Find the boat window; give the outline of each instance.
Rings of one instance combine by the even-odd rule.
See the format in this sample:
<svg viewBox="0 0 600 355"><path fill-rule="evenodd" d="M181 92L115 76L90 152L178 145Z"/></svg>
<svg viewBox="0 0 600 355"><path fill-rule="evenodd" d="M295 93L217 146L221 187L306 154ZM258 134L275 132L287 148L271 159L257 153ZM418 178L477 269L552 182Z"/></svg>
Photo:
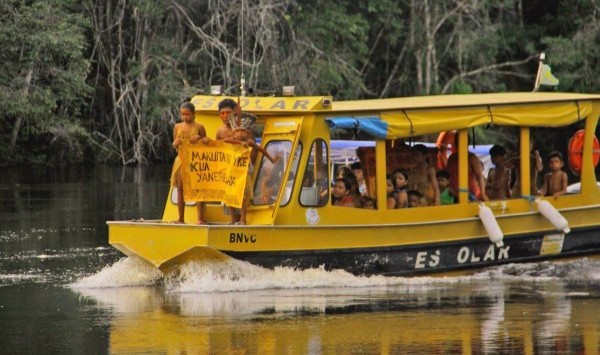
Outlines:
<svg viewBox="0 0 600 355"><path fill-rule="evenodd" d="M457 131L447 131L402 139L386 140L386 165L387 209L397 208L418 207L444 205L456 204L458 187L458 172ZM484 181L492 165L488 150L493 146L483 139L470 139L469 154L472 163L476 164ZM473 190L471 197L473 201L482 198L475 183L469 188Z"/></svg>
<svg viewBox="0 0 600 355"><path fill-rule="evenodd" d="M434 192L438 182L437 171L443 171L447 174L439 177L444 178L445 186L442 191L447 195L444 201L447 204L454 204L454 198L449 194L446 186L449 182L449 173L445 171L447 159L453 150L453 139L455 132L450 132L443 136L441 141L448 143L447 148L439 153L436 145L436 141L439 134L421 136L404 139L386 140L386 173L387 209L397 208L420 207L436 205L436 200L440 200L441 195ZM448 144L452 139L452 144Z"/></svg>
<svg viewBox="0 0 600 355"><path fill-rule="evenodd" d="M280 206L286 206L290 200L295 179L298 170L299 162L302 151L302 146L301 142L299 142L292 158L292 162L290 167L290 171L284 188L285 188L280 202Z"/></svg>
<svg viewBox="0 0 600 355"><path fill-rule="evenodd" d="M551 167L551 159L560 159L562 167L559 169L566 173L567 177L567 194L576 194L580 192L581 188L580 184L581 178L583 144L585 119L582 121L568 126L560 127L531 127L530 134L532 145L532 150L538 150L541 158L543 169L538 175L537 182L538 192L549 196L553 194L552 191L544 190L544 184L552 172Z"/></svg>
<svg viewBox="0 0 600 355"><path fill-rule="evenodd" d="M368 115L364 116L358 116L330 117L326 118L330 128L331 144L331 162L332 166L330 178L332 182L339 177L349 177L352 190L352 204L356 207L377 208L376 163L375 152L376 140L385 135L385 127L377 115Z"/></svg>
<svg viewBox="0 0 600 355"><path fill-rule="evenodd" d="M329 200L329 179L327 171L328 151L326 143L323 139L316 139L312 144L309 158L303 175L302 188L300 195L300 204L303 206L322 206L327 204Z"/></svg>
<svg viewBox="0 0 600 355"><path fill-rule="evenodd" d="M285 168L290 160L291 152L292 142L285 140L275 140L268 142L265 148L272 157L279 155L282 158L275 164L271 163L268 159L262 157L258 173L255 181L253 197L251 201L253 205L270 205L277 199L282 180L284 178ZM301 149L299 145L299 150Z"/></svg>
<svg viewBox="0 0 600 355"><path fill-rule="evenodd" d="M485 192L485 196L491 201L517 199L522 197L521 186L521 163L520 140L521 128L513 126L486 125L470 129L469 132L469 151L476 154L482 164L482 170L486 187ZM535 194L535 182L531 181L532 193ZM471 185L479 185L475 182L471 181L475 178L471 176L469 179ZM483 195L481 193L477 197L480 201ZM530 192L525 195L530 196Z"/></svg>

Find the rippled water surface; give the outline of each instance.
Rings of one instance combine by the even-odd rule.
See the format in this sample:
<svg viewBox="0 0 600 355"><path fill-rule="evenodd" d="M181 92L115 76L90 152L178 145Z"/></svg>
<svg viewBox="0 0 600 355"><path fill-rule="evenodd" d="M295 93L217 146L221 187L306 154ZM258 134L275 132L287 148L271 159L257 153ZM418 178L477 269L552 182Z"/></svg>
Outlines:
<svg viewBox="0 0 600 355"><path fill-rule="evenodd" d="M488 269L469 276L422 278L357 277L341 271L276 269L268 270L241 262L222 264L187 264L176 274L164 275L139 260L124 257L107 244L106 219L160 218L168 189L169 167L119 168L102 166L72 168L60 170L7 171L0 178L0 353L14 354L51 353L261 354L586 354L600 354L600 261L584 259L565 262L510 265Z"/></svg>

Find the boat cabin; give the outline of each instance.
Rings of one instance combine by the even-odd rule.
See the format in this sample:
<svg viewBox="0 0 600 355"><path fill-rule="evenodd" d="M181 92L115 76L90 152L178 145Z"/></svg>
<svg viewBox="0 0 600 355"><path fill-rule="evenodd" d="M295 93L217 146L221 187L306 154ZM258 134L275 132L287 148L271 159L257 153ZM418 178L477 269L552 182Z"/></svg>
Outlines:
<svg viewBox="0 0 600 355"><path fill-rule="evenodd" d="M273 156L283 157L276 165L259 155L255 162L252 184L253 195L249 201L247 218L250 225L273 225L306 226L310 225L419 224L473 218L479 212L479 202L484 201L498 216L530 213L533 209L532 202L544 182L544 174L548 172L547 156L553 151L560 151L570 187L568 193L558 198L546 197L558 209L578 208L583 204L600 204L596 167L600 153L595 134L600 113L600 95L549 93L502 93L494 94L455 95L334 102L331 97L244 97L239 100L242 110L255 114L258 118L256 133L261 145ZM422 196L418 207L388 209L388 177L398 170L410 170L416 164L412 148L418 144L426 147L425 160L436 171L447 170L448 157L455 162L457 184L455 203L441 205L431 196ZM472 155L478 158L485 182L494 166L488 150L495 145L501 145L505 151L504 163L510 174L509 192L505 198L486 200L484 192L475 197L470 189ZM332 205L332 189L339 165L347 165L359 161L366 185L366 193L375 203L375 209L345 207ZM204 125L209 137L214 138L217 128L222 125L217 106L224 96L196 96L191 99L196 109L196 121ZM208 202L205 217L209 224L224 224L229 220L219 202ZM171 188L162 221L177 220L176 189ZM192 224L195 217L194 202L189 202L185 220ZM538 153L544 166L541 171L537 165ZM503 226L507 234L516 226ZM409 181L428 177L408 176Z"/></svg>

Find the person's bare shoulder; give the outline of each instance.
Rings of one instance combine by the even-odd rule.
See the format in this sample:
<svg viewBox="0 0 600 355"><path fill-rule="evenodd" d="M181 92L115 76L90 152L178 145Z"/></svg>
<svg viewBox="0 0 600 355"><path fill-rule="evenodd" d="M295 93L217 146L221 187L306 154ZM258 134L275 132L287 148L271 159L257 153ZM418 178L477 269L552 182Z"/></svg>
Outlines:
<svg viewBox="0 0 600 355"><path fill-rule="evenodd" d="M198 131L200 136L203 137L207 136L206 135L206 130L204 126L200 123L197 123L198 127Z"/></svg>
<svg viewBox="0 0 600 355"><path fill-rule="evenodd" d="M218 128L216 134L216 138L217 140L221 140L225 138L226 138L224 128L223 126L222 126Z"/></svg>

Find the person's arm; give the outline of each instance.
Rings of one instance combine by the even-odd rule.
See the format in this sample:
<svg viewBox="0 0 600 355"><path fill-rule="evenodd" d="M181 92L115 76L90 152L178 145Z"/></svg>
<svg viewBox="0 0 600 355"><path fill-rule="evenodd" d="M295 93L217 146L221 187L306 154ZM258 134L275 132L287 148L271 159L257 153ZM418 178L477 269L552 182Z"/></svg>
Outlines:
<svg viewBox="0 0 600 355"><path fill-rule="evenodd" d="M219 127L217 130L215 137L216 140L223 140L223 139L227 137L225 137L223 131L223 127Z"/></svg>
<svg viewBox="0 0 600 355"><path fill-rule="evenodd" d="M241 145L248 146L248 144L246 141L242 141L234 138L228 137L222 139L224 143L236 144Z"/></svg>
<svg viewBox="0 0 600 355"><path fill-rule="evenodd" d="M480 189L481 193L481 199L484 201L489 201L486 192L486 185L485 178L483 175L483 171L480 160L474 155L469 155L469 163Z"/></svg>
<svg viewBox="0 0 600 355"><path fill-rule="evenodd" d="M434 194L434 205L438 206L441 205L440 196L439 186L438 185L436 175L435 168L434 168L430 166L428 169L429 181L431 184L433 188Z"/></svg>
<svg viewBox="0 0 600 355"><path fill-rule="evenodd" d="M398 195L398 199L397 208L404 208L408 207L408 200L407 193L405 192L399 192Z"/></svg>
<svg viewBox="0 0 600 355"><path fill-rule="evenodd" d="M542 187L538 190L538 195L545 196L548 189L548 180L549 174L546 174L544 177L543 183Z"/></svg>
<svg viewBox="0 0 600 355"><path fill-rule="evenodd" d="M245 142L253 148L257 149L259 151L270 161L274 164L280 160L281 156L278 155L273 158L268 152L268 151L261 146L256 143L255 143L253 139L249 139Z"/></svg>
<svg viewBox="0 0 600 355"><path fill-rule="evenodd" d="M209 144L212 140L207 136L205 128L202 124L201 127L199 131L199 135L202 143L205 144Z"/></svg>
<svg viewBox="0 0 600 355"><path fill-rule="evenodd" d="M488 196L488 198L491 194L492 196L494 195L492 191L494 189L495 185L495 178L494 180L496 168L491 168L488 172L488 178L486 182L486 193Z"/></svg>
<svg viewBox="0 0 600 355"><path fill-rule="evenodd" d="M190 142L192 143L196 143L206 137L206 132L203 125L197 123L198 129L197 135L194 135L190 137Z"/></svg>
<svg viewBox="0 0 600 355"><path fill-rule="evenodd" d="M505 179L503 188L505 189L505 194L506 198L512 198L511 181L511 172L509 169L505 169Z"/></svg>
<svg viewBox="0 0 600 355"><path fill-rule="evenodd" d="M392 197L388 197L387 200L387 209L395 209L396 207L396 199Z"/></svg>
<svg viewBox="0 0 600 355"><path fill-rule="evenodd" d="M481 192L481 199L484 201L488 201L490 200L485 192L485 176L483 176L483 169L481 166L481 162L477 156L473 154L469 154L469 165L470 165L476 180L479 185L479 189Z"/></svg>
<svg viewBox="0 0 600 355"><path fill-rule="evenodd" d="M543 170L543 163L538 150L534 150L533 153L533 167L535 171L540 172Z"/></svg>
<svg viewBox="0 0 600 355"><path fill-rule="evenodd" d="M174 126L173 133L173 143L172 145L174 149L178 149L178 148L181 143L181 139L176 136L178 136L179 124L177 124Z"/></svg>

